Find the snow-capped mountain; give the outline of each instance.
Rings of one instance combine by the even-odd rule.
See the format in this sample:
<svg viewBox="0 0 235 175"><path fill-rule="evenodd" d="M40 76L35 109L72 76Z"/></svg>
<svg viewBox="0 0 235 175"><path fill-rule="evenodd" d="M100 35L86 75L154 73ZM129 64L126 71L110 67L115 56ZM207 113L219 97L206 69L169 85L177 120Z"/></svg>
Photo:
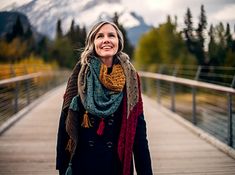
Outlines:
<svg viewBox="0 0 235 175"><path fill-rule="evenodd" d="M55 36L56 26L57 20L61 18L63 32L67 32L69 30L72 20L74 19L76 24L80 26L86 26L87 29L97 21L106 19L107 20L113 17L116 11L120 16L118 21L126 28L128 36L132 44L136 44L136 42L142 33L146 32L150 26L147 25L142 18L133 12L129 11L121 2L120 0L64 0L31 0L31 1L21 6L16 6L16 2L8 7L4 10L15 10L23 13L27 15L30 20L31 24L36 27L38 31L47 35L52 38Z"/></svg>

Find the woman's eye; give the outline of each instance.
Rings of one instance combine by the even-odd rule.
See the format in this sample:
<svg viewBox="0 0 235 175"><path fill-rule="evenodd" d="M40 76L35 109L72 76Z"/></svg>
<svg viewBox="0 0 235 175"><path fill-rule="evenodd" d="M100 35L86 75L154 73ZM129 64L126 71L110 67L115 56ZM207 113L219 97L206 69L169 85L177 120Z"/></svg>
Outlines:
<svg viewBox="0 0 235 175"><path fill-rule="evenodd" d="M113 34L109 34L109 37L115 37L115 35Z"/></svg>
<svg viewBox="0 0 235 175"><path fill-rule="evenodd" d="M97 38L102 38L104 36L102 35L97 35L96 39Z"/></svg>

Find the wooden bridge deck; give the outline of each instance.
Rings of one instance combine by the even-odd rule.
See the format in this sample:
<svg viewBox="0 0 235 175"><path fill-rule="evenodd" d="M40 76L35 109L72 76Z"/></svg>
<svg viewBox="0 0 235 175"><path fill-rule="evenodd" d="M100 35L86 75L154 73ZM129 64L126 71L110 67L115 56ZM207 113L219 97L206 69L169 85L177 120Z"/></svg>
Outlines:
<svg viewBox="0 0 235 175"><path fill-rule="evenodd" d="M235 160L219 150L204 140L199 137L188 129L171 118L168 113L167 113L152 100L144 96L145 116L147 123L148 134L154 174L159 175L235 175ZM63 86L46 96L45 101L41 103L21 119L12 127L0 136L0 175L53 175L58 174L55 168L55 150L56 136L59 116L64 88Z"/></svg>

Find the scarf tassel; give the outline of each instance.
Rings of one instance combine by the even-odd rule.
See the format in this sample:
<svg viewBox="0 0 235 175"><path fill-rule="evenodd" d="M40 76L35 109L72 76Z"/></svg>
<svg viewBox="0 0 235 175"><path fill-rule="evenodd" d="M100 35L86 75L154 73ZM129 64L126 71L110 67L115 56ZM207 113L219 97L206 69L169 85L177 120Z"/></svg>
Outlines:
<svg viewBox="0 0 235 175"><path fill-rule="evenodd" d="M99 124L98 130L97 131L97 135L101 136L102 135L103 135L105 125L104 118L101 118L101 120Z"/></svg>
<svg viewBox="0 0 235 175"><path fill-rule="evenodd" d="M72 175L72 163L69 163L69 165L66 171L65 175Z"/></svg>
<svg viewBox="0 0 235 175"><path fill-rule="evenodd" d="M73 149L74 145L74 143L72 139L70 138L68 141L67 145L65 149L66 150L67 150L71 153Z"/></svg>
<svg viewBox="0 0 235 175"><path fill-rule="evenodd" d="M85 128L89 128L92 127L92 126L89 119L88 114L87 110L83 116L83 121L81 125L81 126Z"/></svg>

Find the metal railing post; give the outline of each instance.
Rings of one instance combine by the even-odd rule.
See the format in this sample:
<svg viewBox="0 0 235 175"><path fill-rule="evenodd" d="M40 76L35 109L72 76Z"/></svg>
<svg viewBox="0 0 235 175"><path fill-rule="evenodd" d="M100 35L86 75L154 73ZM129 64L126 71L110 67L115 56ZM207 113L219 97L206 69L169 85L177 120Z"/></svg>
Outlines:
<svg viewBox="0 0 235 175"><path fill-rule="evenodd" d="M232 147L233 147L233 126L232 111L232 94L230 93L227 94L228 100L228 145Z"/></svg>
<svg viewBox="0 0 235 175"><path fill-rule="evenodd" d="M26 89L26 95L27 101L27 105L29 105L31 101L30 98L30 79L28 79L25 81ZM29 74L28 73L26 66L24 66L25 72L25 74Z"/></svg>
<svg viewBox="0 0 235 175"><path fill-rule="evenodd" d="M200 66L199 65L195 76L195 80L198 80L199 79L202 67Z"/></svg>
<svg viewBox="0 0 235 175"><path fill-rule="evenodd" d="M27 104L28 106L31 102L30 95L30 79L29 79L27 80L26 81L26 90L27 100Z"/></svg>
<svg viewBox="0 0 235 175"><path fill-rule="evenodd" d="M233 79L231 85L232 88L235 88L235 76L234 74Z"/></svg>
<svg viewBox="0 0 235 175"><path fill-rule="evenodd" d="M173 82L171 82L171 109L174 113L176 111L175 108L175 83ZM173 75L175 77L177 74L178 69L179 68L175 67L173 73L172 77Z"/></svg>
<svg viewBox="0 0 235 175"><path fill-rule="evenodd" d="M197 118L196 113L197 109L196 106L197 108L196 93L196 87L193 86L192 89L192 122L195 126L197 123ZM195 76L195 80L198 81L201 71L202 67L200 66L199 65Z"/></svg>
<svg viewBox="0 0 235 175"><path fill-rule="evenodd" d="M156 80L157 88L157 101L160 105L161 103L161 89L160 80L158 79Z"/></svg>
<svg viewBox="0 0 235 175"><path fill-rule="evenodd" d="M19 82L15 82L14 97L14 102L13 107L14 113L17 113L18 111L18 104L19 90ZM14 77L16 76L15 69L14 71L13 65L10 65L10 68L11 76Z"/></svg>
<svg viewBox="0 0 235 175"><path fill-rule="evenodd" d="M18 111L18 105L19 91L19 82L15 82L15 90L14 103L14 112L17 113Z"/></svg>
<svg viewBox="0 0 235 175"><path fill-rule="evenodd" d="M157 101L160 105L161 103L161 83L159 79L157 79ZM163 66L161 64L158 72L160 74L161 74L163 70Z"/></svg>
<svg viewBox="0 0 235 175"><path fill-rule="evenodd" d="M192 87L192 122L195 126L197 124L196 109L196 88L194 87Z"/></svg>
<svg viewBox="0 0 235 175"><path fill-rule="evenodd" d="M175 86L174 82L171 82L171 109L174 113L175 111Z"/></svg>

